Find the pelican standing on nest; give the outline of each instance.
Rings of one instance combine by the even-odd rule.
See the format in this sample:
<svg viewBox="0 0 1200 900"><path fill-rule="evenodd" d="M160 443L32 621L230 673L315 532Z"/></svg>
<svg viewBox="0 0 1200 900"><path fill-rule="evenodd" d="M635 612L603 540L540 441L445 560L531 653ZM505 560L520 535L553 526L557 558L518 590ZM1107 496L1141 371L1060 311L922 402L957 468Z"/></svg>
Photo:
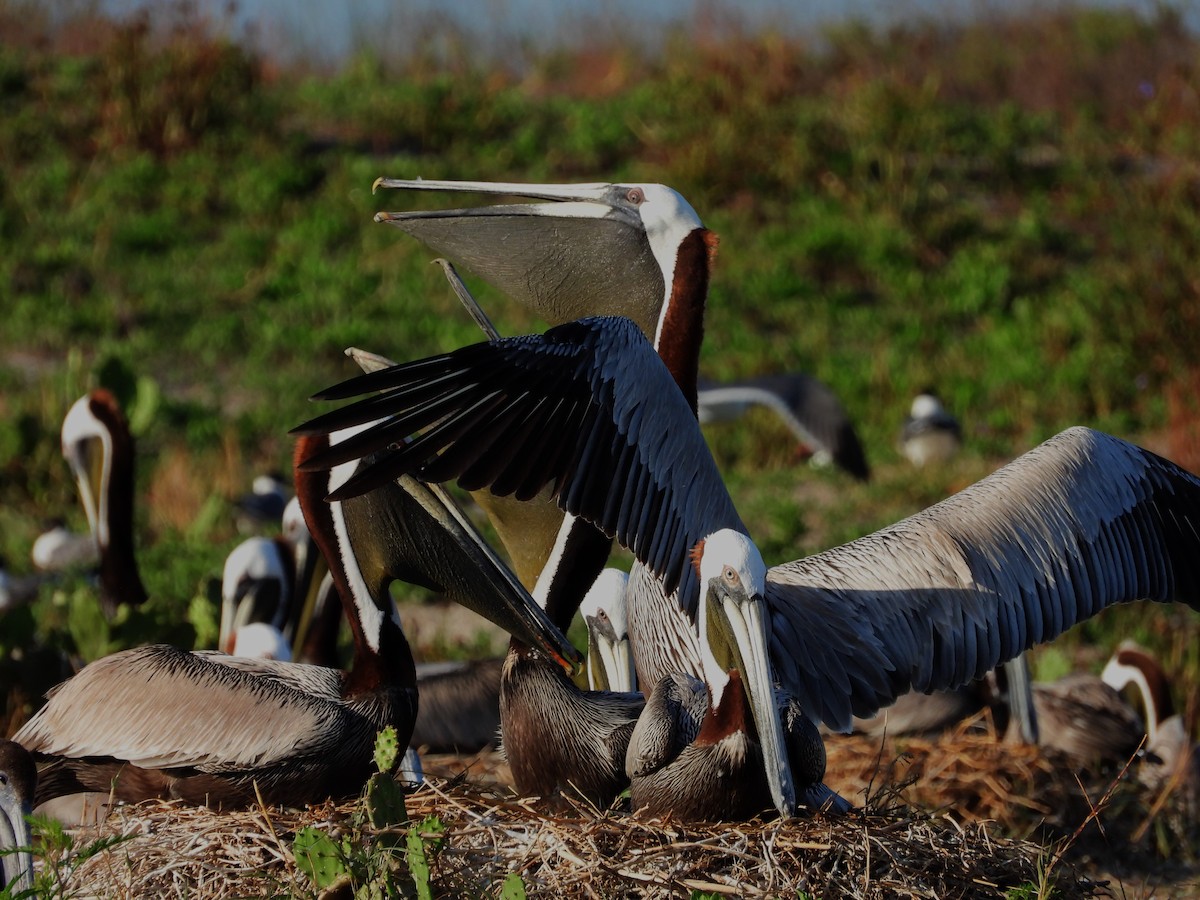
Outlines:
<svg viewBox="0 0 1200 900"><path fill-rule="evenodd" d="M331 495L349 497L404 472L528 498L549 484L567 512L586 517L634 551L644 576L660 583L645 595L672 599L656 609L658 666L707 681L710 714L717 718L735 675L743 677L775 807L788 814L794 807L791 766L804 790L820 786L825 757L807 736L813 718L844 731L853 715L868 715L910 689L930 691L965 683L1112 604L1135 599L1200 602L1200 480L1169 462L1116 438L1083 428L1068 429L967 490L879 532L821 554L767 569L737 516L687 402L671 388L672 377L636 327L623 319L597 318L561 326L541 335L494 341L367 375L318 396L332 400L370 391L387 392L321 417L296 430L317 433L395 416L301 465L318 469L384 450L372 464ZM771 688L774 679L800 708L807 759L784 753L779 711ZM701 638L724 631L730 635L716 664L738 663L725 682L712 683L714 648L700 649ZM398 450L395 441L423 428L421 436ZM718 616L715 625L698 622L699 609ZM716 797L704 815L725 808Z"/></svg>
<svg viewBox="0 0 1200 900"><path fill-rule="evenodd" d="M110 789L118 799L175 798L212 805L241 806L256 801L256 788L267 803L296 805L355 795L370 774L376 732L391 724L406 744L415 719L417 700L414 663L387 588L398 577L444 591L570 668L578 656L442 492L405 478L349 503L325 504L319 499L350 476L353 465L318 475L297 473L296 485L310 530L330 565L354 639L354 659L348 671L228 656L217 652L187 652L161 644L118 653L93 663L52 692L49 701L15 737L46 764L38 783L38 803L64 794ZM296 453L307 457L329 443L324 438L299 441Z"/></svg>

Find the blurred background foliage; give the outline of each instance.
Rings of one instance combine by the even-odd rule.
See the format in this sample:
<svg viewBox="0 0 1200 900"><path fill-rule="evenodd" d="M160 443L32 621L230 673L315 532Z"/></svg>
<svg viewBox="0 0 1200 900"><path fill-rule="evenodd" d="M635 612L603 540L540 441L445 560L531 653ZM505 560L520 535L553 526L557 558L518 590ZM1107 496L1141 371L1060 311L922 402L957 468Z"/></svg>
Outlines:
<svg viewBox="0 0 1200 900"><path fill-rule="evenodd" d="M57 442L62 415L87 388L105 384L121 397L138 437L138 538L144 578L160 612L133 628L72 613L90 589L86 577L46 587L34 608L0 618L0 642L10 657L40 639L86 659L126 642L211 633L206 586L237 539L230 505L259 471L290 470L289 428L316 411L306 397L353 372L341 350L354 345L406 360L478 339L424 248L370 219L376 210L459 200L370 194L376 176L527 181L662 181L682 192L723 240L710 298L702 371L713 379L800 369L832 385L857 423L876 475L869 485L798 465L788 434L766 415L708 432L735 496L769 561L781 561L850 539L943 498L1069 424L1088 423L1200 469L1200 287L1196 272L1200 186L1200 45L1176 9L990 13L952 26L925 19L886 29L850 24L799 37L695 22L650 51L621 39L621 29L500 60L440 21L414 22L412 47L403 55L364 50L335 66L315 67L230 38L187 3L120 20L82 4L62 8L4 0L0 9L0 547L10 572L28 572L30 543L51 517L83 529L84 518ZM1120 636L1134 636L1166 652L1169 669L1200 673L1194 616L1177 610L1133 608L1089 625L1060 644L1078 665L1095 665ZM945 469L915 472L896 452L896 435L914 393L932 384L965 425L965 452ZM472 282L504 332L540 327L525 311Z"/></svg>

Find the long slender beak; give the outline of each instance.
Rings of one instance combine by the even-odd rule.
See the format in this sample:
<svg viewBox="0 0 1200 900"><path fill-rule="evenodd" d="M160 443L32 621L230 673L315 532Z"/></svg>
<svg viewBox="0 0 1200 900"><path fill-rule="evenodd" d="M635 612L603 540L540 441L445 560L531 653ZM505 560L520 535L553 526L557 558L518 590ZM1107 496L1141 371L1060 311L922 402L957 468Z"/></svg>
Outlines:
<svg viewBox="0 0 1200 900"><path fill-rule="evenodd" d="M625 315L634 319L644 332L653 333L665 295L664 277L649 243L640 212L626 202L622 186L601 183L569 185L385 179L376 180L375 187L433 191L461 191L518 197L537 202L510 203L451 209L377 213L374 220L395 226L425 244L438 256L445 257L537 313L553 325L592 315Z"/></svg>
<svg viewBox="0 0 1200 900"><path fill-rule="evenodd" d="M20 891L32 889L32 836L27 817L31 810L16 802L9 793L0 802L0 846L17 849L6 851L0 859L0 888L5 888L15 897Z"/></svg>
<svg viewBox="0 0 1200 900"><path fill-rule="evenodd" d="M589 628L589 651L587 665L589 685L592 690L605 690L621 692L632 692L636 690L636 675L629 641L603 632L595 625Z"/></svg>
<svg viewBox="0 0 1200 900"><path fill-rule="evenodd" d="M1023 653L1017 657L1003 664L1001 668L1006 682L1005 688L1010 714L1010 734L1015 726L1017 735L1024 744L1036 745L1039 740L1039 730L1033 698L1032 681L1026 655Z"/></svg>
<svg viewBox="0 0 1200 900"><path fill-rule="evenodd" d="M98 439L86 438L64 449L64 453L77 485L91 532L97 543L103 545L107 538L100 514L97 493L103 477L103 457Z"/></svg>
<svg viewBox="0 0 1200 900"><path fill-rule="evenodd" d="M776 808L785 817L794 816L796 807L796 792L788 758L778 706L775 700L774 681L768 654L769 642L765 603L760 595L748 597L721 596L719 603L709 605L728 630L735 664L741 673L749 700L763 758L766 776Z"/></svg>
<svg viewBox="0 0 1200 900"><path fill-rule="evenodd" d="M466 556L465 562L456 562L452 567L457 583L444 585L445 590L458 602L485 617L531 647L538 648L557 662L572 676L582 668L582 656L537 604L508 567L479 534L449 494L440 485L429 484L404 476L398 480L398 485L413 498L437 524L440 534L448 538L453 546L445 551ZM436 546L428 546L429 553L443 552Z"/></svg>
<svg viewBox="0 0 1200 900"><path fill-rule="evenodd" d="M451 180L399 179L380 177L372 184L372 194L380 188L414 190L466 192L523 197L556 201L581 200L600 201L611 185L607 183L560 184L546 183L542 184Z"/></svg>

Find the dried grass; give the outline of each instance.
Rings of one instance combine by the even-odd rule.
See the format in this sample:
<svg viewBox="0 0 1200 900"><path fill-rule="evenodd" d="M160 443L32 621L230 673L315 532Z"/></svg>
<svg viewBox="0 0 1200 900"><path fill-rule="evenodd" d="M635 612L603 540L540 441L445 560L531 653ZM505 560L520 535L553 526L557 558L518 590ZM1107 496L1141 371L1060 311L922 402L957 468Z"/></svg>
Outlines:
<svg viewBox="0 0 1200 900"><path fill-rule="evenodd" d="M1102 896L1195 896L1200 880L1195 824L1140 792L1126 771L1085 773L1031 747L1006 744L974 723L937 738L886 739L836 736L827 740L830 785L868 810L848 817L688 825L636 819L623 811L600 811L575 803L553 811L540 800L514 797L507 767L497 753L425 758L427 783L406 798L411 821L435 815L445 824L445 839L430 861L435 897L495 896L508 873L519 873L530 896L592 897L795 896L862 898L1041 896L1051 882L1055 898ZM210 898L317 895L291 855L292 838L304 826L318 826L335 836L356 834L355 804L329 804L301 812L256 810L228 813L158 802L118 808L101 825L75 831L76 847L105 836L128 835L118 846L72 867L62 886L66 895L112 897L167 895Z"/></svg>
<svg viewBox="0 0 1200 900"><path fill-rule="evenodd" d="M623 812L594 810L577 804L552 812L541 801L516 798L506 784L507 770L491 753L472 760L444 757L427 760L428 782L406 798L412 821L435 815L446 825L445 841L431 860L434 896L494 896L508 873L519 873L530 896L597 897L688 897L694 892L745 897L796 895L855 898L1004 896L1009 890L1038 890L1051 858L1038 843L998 837L994 823L959 821L947 812L926 813L895 798L919 788L875 778L883 788L868 800L868 812L851 816L710 825L638 820ZM73 867L62 886L65 894L80 896L127 897L166 895L212 898L316 894L291 855L291 839L300 828L314 824L335 835L353 832L355 804L329 805L300 812L253 810L225 814L171 803L152 802L115 810L103 824L75 831L77 847L104 836L126 835L125 842ZM982 767L970 747L951 760L925 753L921 769L937 784ZM1096 896L1097 885L1081 876L1071 862L1051 864L1057 898ZM830 747L833 765L857 765L859 749L835 740ZM975 787L1008 784L1014 774L1003 766L996 776L970 775ZM1046 772L1020 755L1019 772Z"/></svg>

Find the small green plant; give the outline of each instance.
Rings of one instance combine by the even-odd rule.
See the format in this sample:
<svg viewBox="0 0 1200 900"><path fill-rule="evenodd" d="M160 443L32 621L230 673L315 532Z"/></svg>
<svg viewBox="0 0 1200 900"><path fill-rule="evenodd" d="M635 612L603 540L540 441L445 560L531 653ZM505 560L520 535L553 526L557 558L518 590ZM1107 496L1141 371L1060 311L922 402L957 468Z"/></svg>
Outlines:
<svg viewBox="0 0 1200 900"><path fill-rule="evenodd" d="M526 900L527 896L524 883L519 873L515 872L510 872L506 877L502 885L500 895L501 900Z"/></svg>
<svg viewBox="0 0 1200 900"><path fill-rule="evenodd" d="M432 900L432 861L443 842L445 826L437 816L428 816L409 830L406 841L406 855L410 873L415 887L418 900Z"/></svg>
<svg viewBox="0 0 1200 900"><path fill-rule="evenodd" d="M378 770L365 785L359 809L350 817L350 830L338 840L322 829L310 826L298 831L292 845L296 864L320 892L340 884L350 884L356 897L387 897L402 892L398 879L406 860L419 896L430 896L429 852L440 845L440 838L430 844L427 833L443 829L441 822L428 819L411 828L405 836L396 828L409 821L402 790L392 775L404 753L395 729L388 726L378 734L373 757ZM400 848L402 842L406 845L403 857ZM414 841L420 853L414 854Z"/></svg>
<svg viewBox="0 0 1200 900"><path fill-rule="evenodd" d="M30 890L11 895L15 897L64 898L75 896L70 884L72 876L79 865L102 852L113 848L132 839L133 835L110 835L79 845L57 820L34 815L30 820L34 836L34 846L43 863ZM2 896L11 896L5 891Z"/></svg>

